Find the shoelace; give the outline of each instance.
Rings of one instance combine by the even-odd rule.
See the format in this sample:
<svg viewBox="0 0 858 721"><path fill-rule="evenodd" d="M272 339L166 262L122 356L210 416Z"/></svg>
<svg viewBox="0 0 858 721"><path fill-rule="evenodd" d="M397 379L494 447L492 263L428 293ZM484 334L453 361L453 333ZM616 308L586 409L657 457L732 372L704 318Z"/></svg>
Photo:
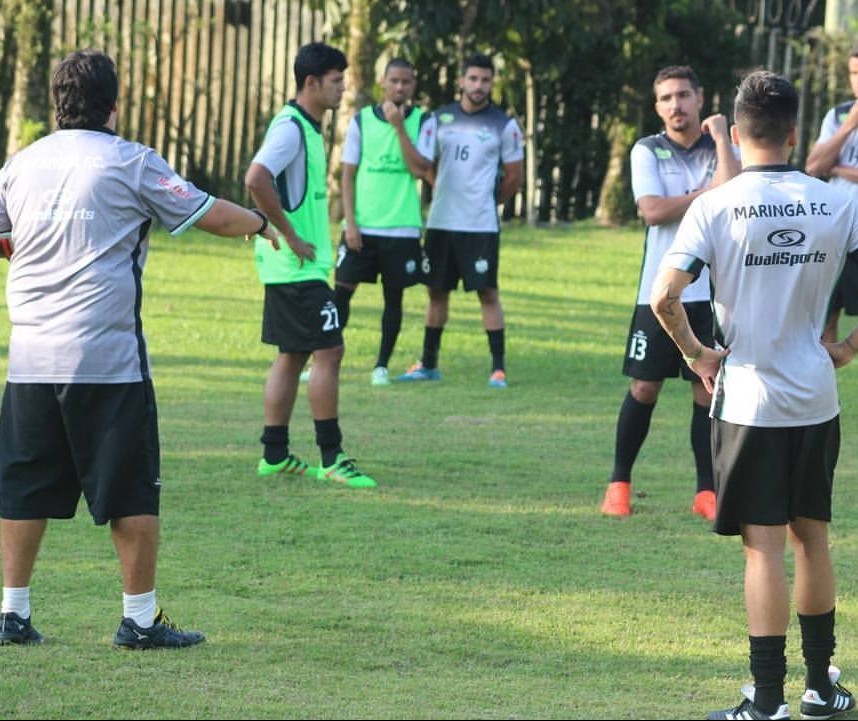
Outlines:
<svg viewBox="0 0 858 721"><path fill-rule="evenodd" d="M353 477L361 475L361 474L356 467L354 458L344 458L335 468L336 471L340 472L347 477Z"/></svg>
<svg viewBox="0 0 858 721"><path fill-rule="evenodd" d="M176 631L180 631L178 625L170 619L170 618L162 609L158 608L154 621L155 624L160 624L166 627Z"/></svg>

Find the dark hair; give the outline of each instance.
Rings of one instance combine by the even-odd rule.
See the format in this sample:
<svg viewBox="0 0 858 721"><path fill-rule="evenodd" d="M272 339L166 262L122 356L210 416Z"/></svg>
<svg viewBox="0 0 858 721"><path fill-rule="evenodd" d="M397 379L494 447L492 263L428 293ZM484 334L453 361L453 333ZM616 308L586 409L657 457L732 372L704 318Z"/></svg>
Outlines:
<svg viewBox="0 0 858 721"><path fill-rule="evenodd" d="M110 57L97 50L86 49L72 52L63 59L52 74L51 90L54 101L56 124L61 129L96 129L104 127L116 103L118 95L118 79L114 63Z"/></svg>
<svg viewBox="0 0 858 721"><path fill-rule="evenodd" d="M474 67L486 69L490 70L494 75L494 67L491 58L487 55L480 53L475 53L463 59L462 68L463 76L469 68Z"/></svg>
<svg viewBox="0 0 858 721"><path fill-rule="evenodd" d="M410 70L413 72L415 69L414 65L409 61L402 57L395 57L388 62L385 67L384 74L385 76L390 69L397 68Z"/></svg>
<svg viewBox="0 0 858 721"><path fill-rule="evenodd" d="M319 42L307 43L298 49L294 62L294 74L298 90L302 90L308 75L320 78L332 70L344 71L348 66L347 58L340 50L324 43Z"/></svg>
<svg viewBox="0 0 858 721"><path fill-rule="evenodd" d="M734 104L735 119L741 133L759 144L770 146L778 146L786 142L790 132L795 126L798 112L799 100L797 92L791 82L784 77L765 70L757 70L746 75L739 85Z"/></svg>
<svg viewBox="0 0 858 721"><path fill-rule="evenodd" d="M656 86L668 79L683 79L688 80L695 92L699 89L700 85L699 81L692 67L688 65L674 65L664 67L658 71L653 82L653 93L657 96Z"/></svg>

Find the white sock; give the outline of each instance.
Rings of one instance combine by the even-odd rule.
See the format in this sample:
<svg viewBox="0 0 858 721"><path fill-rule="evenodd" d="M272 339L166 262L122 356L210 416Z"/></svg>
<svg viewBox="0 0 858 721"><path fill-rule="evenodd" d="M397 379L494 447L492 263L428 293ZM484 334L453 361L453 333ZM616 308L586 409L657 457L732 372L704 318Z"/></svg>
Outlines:
<svg viewBox="0 0 858 721"><path fill-rule="evenodd" d="M148 628L153 625L156 611L156 594L154 589L146 593L130 595L123 592L123 616L132 619L140 628Z"/></svg>
<svg viewBox="0 0 858 721"><path fill-rule="evenodd" d="M3 590L2 607L0 607L0 613L15 613L23 619L29 618L31 614L30 603L30 586L13 588L4 586Z"/></svg>

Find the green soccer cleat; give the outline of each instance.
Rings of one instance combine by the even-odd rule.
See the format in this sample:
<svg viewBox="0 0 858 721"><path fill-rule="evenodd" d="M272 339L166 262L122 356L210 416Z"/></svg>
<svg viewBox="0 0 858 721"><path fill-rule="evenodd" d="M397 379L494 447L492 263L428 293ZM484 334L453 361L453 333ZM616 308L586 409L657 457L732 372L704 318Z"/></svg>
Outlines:
<svg viewBox="0 0 858 721"><path fill-rule="evenodd" d="M328 467L322 466L318 468L317 479L323 481L327 480L343 484L353 488L372 488L377 486L376 481L360 472L355 465L354 459L350 458L344 453L340 452L334 464Z"/></svg>
<svg viewBox="0 0 858 721"><path fill-rule="evenodd" d="M289 475L311 475L316 472L314 468L296 456L290 453L283 461L275 464L270 464L266 462L264 458L260 459L258 466L257 472L259 476L267 476L282 473Z"/></svg>

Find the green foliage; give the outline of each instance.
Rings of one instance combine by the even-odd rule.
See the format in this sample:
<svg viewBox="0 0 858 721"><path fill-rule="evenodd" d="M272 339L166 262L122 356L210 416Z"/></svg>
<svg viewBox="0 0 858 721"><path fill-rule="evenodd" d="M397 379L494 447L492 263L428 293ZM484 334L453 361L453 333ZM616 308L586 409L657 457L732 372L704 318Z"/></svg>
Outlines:
<svg viewBox="0 0 858 721"><path fill-rule="evenodd" d="M18 141L21 149L34 142L45 135L47 131L46 123L38 120L24 119L21 124Z"/></svg>
<svg viewBox="0 0 858 721"><path fill-rule="evenodd" d="M121 616L121 580L107 529L93 526L82 505L76 520L51 522L32 578L34 622L47 639L41 648L1 647L0 695L6 719L34 719L303 719L686 719L735 703L748 676L740 542L715 536L690 511L695 473L687 436L692 401L686 382L667 381L635 471L635 515L624 521L603 518L598 509L612 463L616 415L628 384L619 369L639 272L642 233L639 228L607 229L580 222L561 232L504 227L500 285L507 319L509 389L488 389L489 357L475 294L454 292L440 357L444 379L438 384L370 388L369 377L379 338L381 287L365 284L355 293L342 372L340 415L346 449L381 485L364 494L306 479L257 478L263 383L274 351L258 342L262 294L248 245L195 232L176 238L156 233L144 277L144 325L152 357L162 434L162 539L158 577L158 598L181 625L206 631L208 643L189 651L138 653L112 651L109 643ZM837 656L847 687L858 666L858 580L852 571L858 562L858 460L848 441L858 430L858 367L839 371L844 442L838 469L831 543L838 576ZM406 291L404 327L390 370L404 370L421 348L425 291ZM294 452L317 460L305 386L301 387L290 430ZM795 616L788 639L788 701L796 708L804 680ZM7 313L0 307L0 342L8 337Z"/></svg>

